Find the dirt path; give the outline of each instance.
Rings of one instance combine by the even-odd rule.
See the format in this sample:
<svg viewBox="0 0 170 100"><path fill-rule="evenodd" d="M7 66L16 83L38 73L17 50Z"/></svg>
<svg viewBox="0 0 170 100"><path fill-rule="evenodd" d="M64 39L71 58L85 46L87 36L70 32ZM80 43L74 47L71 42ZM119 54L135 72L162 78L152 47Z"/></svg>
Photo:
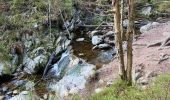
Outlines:
<svg viewBox="0 0 170 100"><path fill-rule="evenodd" d="M141 67L141 65L144 69L143 70L145 74L143 75L147 77L148 77L149 74L154 73L160 74L163 73L170 73L170 59L167 59L161 62L159 62L162 56L170 57L170 47L168 48L166 47L161 50L157 50L160 48L159 46L147 48L147 45L154 42L164 40L167 36L164 35L165 32L169 32L169 36L170 34L170 22L166 22L166 23L159 24L159 26L157 26L142 34L133 44L133 65L134 69L137 69ZM105 65L100 69L96 72L98 72L99 81L95 84L89 88L97 88L105 86L112 81L116 80L118 77L118 60L116 59L110 63L106 65Z"/></svg>

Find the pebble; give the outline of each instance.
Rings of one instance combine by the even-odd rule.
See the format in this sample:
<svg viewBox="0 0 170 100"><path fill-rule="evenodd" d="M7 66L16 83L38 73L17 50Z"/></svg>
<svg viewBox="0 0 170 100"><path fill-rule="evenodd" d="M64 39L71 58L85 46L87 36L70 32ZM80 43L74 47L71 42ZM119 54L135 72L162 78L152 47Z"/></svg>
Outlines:
<svg viewBox="0 0 170 100"><path fill-rule="evenodd" d="M81 42L84 41L84 38L80 38L76 39L77 42Z"/></svg>
<svg viewBox="0 0 170 100"><path fill-rule="evenodd" d="M113 81L108 81L106 87L110 87L113 83Z"/></svg>
<svg viewBox="0 0 170 100"><path fill-rule="evenodd" d="M101 78L99 81L99 84L103 84L104 82Z"/></svg>
<svg viewBox="0 0 170 100"><path fill-rule="evenodd" d="M97 88L96 90L95 88L95 93L99 93L103 91L103 88Z"/></svg>
<svg viewBox="0 0 170 100"><path fill-rule="evenodd" d="M48 99L48 95L46 94L43 95L44 100L47 100Z"/></svg>
<svg viewBox="0 0 170 100"><path fill-rule="evenodd" d="M24 96L25 95L29 94L29 91L23 91L21 92Z"/></svg>
<svg viewBox="0 0 170 100"><path fill-rule="evenodd" d="M13 95L11 94L14 92L10 91L5 94L9 95Z"/></svg>
<svg viewBox="0 0 170 100"><path fill-rule="evenodd" d="M3 87L2 90L3 92L7 92L8 88L7 87Z"/></svg>
<svg viewBox="0 0 170 100"><path fill-rule="evenodd" d="M15 89L13 92L14 95L17 95L18 93L17 89L16 91Z"/></svg>

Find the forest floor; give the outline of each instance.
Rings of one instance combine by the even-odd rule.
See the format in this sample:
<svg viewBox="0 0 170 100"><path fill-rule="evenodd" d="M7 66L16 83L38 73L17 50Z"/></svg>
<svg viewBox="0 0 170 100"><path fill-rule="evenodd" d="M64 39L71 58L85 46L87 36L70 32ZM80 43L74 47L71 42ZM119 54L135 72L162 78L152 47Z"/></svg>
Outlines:
<svg viewBox="0 0 170 100"><path fill-rule="evenodd" d="M159 26L153 28L149 30L145 33L141 34L138 38L138 39L133 42L133 66L135 70L139 69L142 70L143 74L142 72L143 79L149 78L150 76L153 77L157 75L163 74L170 73L170 50L168 46L163 47L157 46L149 47L147 46L151 44L160 41L164 41L168 36L168 35L170 36L170 21L165 23L160 23ZM92 82L91 86L89 86L88 91L90 90L94 90L98 88L106 87L108 84L113 82L119 79L118 74L118 59L114 59L113 61L108 64L102 65L104 66L97 71L98 80L100 80L96 82ZM166 33L168 33L169 31L169 34ZM126 57L125 58L126 60Z"/></svg>

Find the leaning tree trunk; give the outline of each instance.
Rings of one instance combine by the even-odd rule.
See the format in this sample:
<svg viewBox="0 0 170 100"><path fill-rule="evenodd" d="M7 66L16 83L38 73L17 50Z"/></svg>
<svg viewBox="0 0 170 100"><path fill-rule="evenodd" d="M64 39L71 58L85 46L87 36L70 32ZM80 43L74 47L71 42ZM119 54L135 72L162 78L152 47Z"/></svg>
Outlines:
<svg viewBox="0 0 170 100"><path fill-rule="evenodd" d="M132 65L133 61L132 56L133 58L132 49L133 36L134 28L134 22L133 18L134 10L134 0L128 0L128 19L129 21L127 33L127 71L126 69L127 75L127 83L128 81L129 85L132 85Z"/></svg>
<svg viewBox="0 0 170 100"><path fill-rule="evenodd" d="M116 37L115 35L116 39L116 46L118 50L118 54L119 62L120 66L119 64L119 74L122 80L126 80L126 73L124 63L124 57L122 43L121 31L120 22L121 22L120 17L121 19L120 12L120 0L112 0L114 8L113 8L115 12L114 13L114 23L115 33Z"/></svg>

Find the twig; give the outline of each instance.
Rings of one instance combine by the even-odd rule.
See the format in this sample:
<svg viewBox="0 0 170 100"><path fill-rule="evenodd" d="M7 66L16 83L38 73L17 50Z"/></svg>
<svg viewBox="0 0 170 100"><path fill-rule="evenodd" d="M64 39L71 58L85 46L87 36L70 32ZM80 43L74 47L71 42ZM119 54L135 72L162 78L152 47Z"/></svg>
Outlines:
<svg viewBox="0 0 170 100"><path fill-rule="evenodd" d="M61 9L59 9L61 17L63 21L63 23L65 23L65 21L61 11ZM69 35L70 38L71 35L66 25L64 24L64 26L65 26L67 31Z"/></svg>

